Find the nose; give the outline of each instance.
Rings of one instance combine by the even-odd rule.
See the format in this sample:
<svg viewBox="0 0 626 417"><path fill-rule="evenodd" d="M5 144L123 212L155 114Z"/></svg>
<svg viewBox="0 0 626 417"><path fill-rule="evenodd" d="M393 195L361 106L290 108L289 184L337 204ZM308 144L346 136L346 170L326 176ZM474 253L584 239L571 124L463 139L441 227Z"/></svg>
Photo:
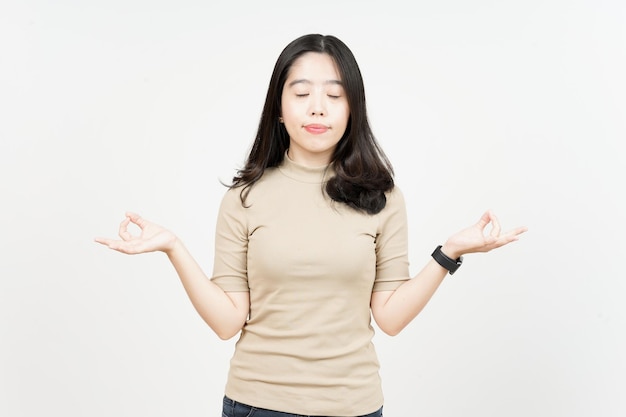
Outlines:
<svg viewBox="0 0 626 417"><path fill-rule="evenodd" d="M316 94L311 94L310 97L311 97L310 104L309 112L311 116L323 116L326 114L324 98L323 94L318 93Z"/></svg>

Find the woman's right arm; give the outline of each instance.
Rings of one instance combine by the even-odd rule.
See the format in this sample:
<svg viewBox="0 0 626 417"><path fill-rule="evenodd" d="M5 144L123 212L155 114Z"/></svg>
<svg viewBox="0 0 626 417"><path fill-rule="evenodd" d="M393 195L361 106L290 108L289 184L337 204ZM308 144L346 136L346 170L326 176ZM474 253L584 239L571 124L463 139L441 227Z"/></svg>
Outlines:
<svg viewBox="0 0 626 417"><path fill-rule="evenodd" d="M183 244L175 235L168 230L156 224L146 220L134 213L127 213L125 218L120 225L119 234L121 240L102 238L96 238L95 241L117 251L128 254L135 254L160 251L165 253L177 272L187 294L196 310L203 319L220 338L226 340L232 338L241 330L247 319L249 312L249 292L226 292L208 278ZM141 228L140 236L132 236L127 227L131 222Z"/></svg>

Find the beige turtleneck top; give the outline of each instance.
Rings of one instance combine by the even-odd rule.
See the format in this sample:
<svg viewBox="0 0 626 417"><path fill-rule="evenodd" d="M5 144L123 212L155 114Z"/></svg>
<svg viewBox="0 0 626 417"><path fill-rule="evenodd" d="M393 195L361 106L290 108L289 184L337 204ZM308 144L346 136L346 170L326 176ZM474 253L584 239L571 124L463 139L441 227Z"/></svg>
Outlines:
<svg viewBox="0 0 626 417"><path fill-rule="evenodd" d="M280 167L268 169L260 180L252 187L244 208L240 200L240 189L231 189L226 192L221 203L216 230L214 271L211 280L226 291L250 291L250 315L241 332L231 362L225 394L234 400L257 407L304 415L360 416L381 408L383 401L378 360L372 341L374 331L371 323L370 300L372 291L394 290L409 278L406 211L403 196L397 187L387 194L387 206L375 216L361 213L341 203L334 202L323 192L324 178L328 178L327 167L311 168L298 165L286 157Z"/></svg>

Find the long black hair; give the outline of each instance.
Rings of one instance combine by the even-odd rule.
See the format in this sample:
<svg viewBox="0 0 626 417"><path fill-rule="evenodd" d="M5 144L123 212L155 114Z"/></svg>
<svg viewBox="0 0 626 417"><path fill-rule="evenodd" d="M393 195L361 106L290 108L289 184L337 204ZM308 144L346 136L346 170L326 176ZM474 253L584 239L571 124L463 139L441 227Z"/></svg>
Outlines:
<svg viewBox="0 0 626 417"><path fill-rule="evenodd" d="M364 85L361 73L355 58L349 48L339 39L331 35L309 34L295 39L284 48L276 62L269 85L264 106L255 139L244 167L237 171L229 188L242 187L241 196L243 205L250 189L262 176L266 168L280 166L290 143L289 136L284 126L279 121L283 88L292 64L304 53L315 52L328 54L337 65L349 106L350 114L346 130L336 147L331 160L335 175L327 181L325 189L330 198L371 214L376 214L384 208L386 203L385 192L394 188L393 171L392 166L378 143L370 127L367 115Z"/></svg>

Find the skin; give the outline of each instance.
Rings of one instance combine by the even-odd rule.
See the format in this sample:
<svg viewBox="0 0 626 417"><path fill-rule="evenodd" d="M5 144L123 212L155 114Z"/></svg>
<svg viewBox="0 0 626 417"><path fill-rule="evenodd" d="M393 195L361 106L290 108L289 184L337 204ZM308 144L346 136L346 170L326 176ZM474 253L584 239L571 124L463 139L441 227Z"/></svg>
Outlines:
<svg viewBox="0 0 626 417"><path fill-rule="evenodd" d="M334 61L328 54L309 52L301 56L292 64L287 77L281 98L282 108L281 119L285 126L290 138L289 156L293 161L306 166L325 166L330 162L334 149L345 131L350 113L348 102L342 85L340 76Z"/></svg>
<svg viewBox="0 0 626 417"><path fill-rule="evenodd" d="M421 271L394 291L372 292L371 307L374 319L380 328L389 335L396 335L418 315L431 298L445 277L448 271L431 258ZM442 247L442 252L451 258L456 259L463 255L480 252L487 252L518 240L520 235L527 231L527 227L518 227L502 234L500 223L495 214L488 210L480 218L476 223L450 236ZM486 233L490 224L490 232Z"/></svg>
<svg viewBox="0 0 626 417"><path fill-rule="evenodd" d="M350 113L336 65L328 54L306 53L294 62L288 75L282 97L282 120L290 137L289 157L295 162L307 166L323 166L328 164L335 148L345 131ZM208 278L178 237L163 227L147 220L135 213L127 212L119 228L119 239L98 237L94 241L125 254L136 254L159 251L164 252L174 267L195 309L216 334L223 339L230 339L242 329L248 316L250 305L248 292L225 292ZM430 300L448 272L431 258L421 271L394 291L372 292L371 309L374 319L381 330L390 335L396 335L414 319ZM503 233L496 215L488 210L472 225L450 236L442 247L443 253L453 259L472 253L487 252L518 240L520 235L527 231L527 227L518 227ZM132 235L127 228L132 224L139 226L140 235Z"/></svg>
<svg viewBox="0 0 626 417"><path fill-rule="evenodd" d="M178 237L168 230L159 225L144 219L136 213L127 212L124 220L119 224L119 235L120 239L96 238L95 241L121 253L130 254L137 254L160 251L165 253L174 267L188 296L197 312L209 326L221 339L226 340L236 335L242 328L248 316L249 310L249 292L225 292L209 279ZM135 237L127 230L131 223L139 227L141 233Z"/></svg>

